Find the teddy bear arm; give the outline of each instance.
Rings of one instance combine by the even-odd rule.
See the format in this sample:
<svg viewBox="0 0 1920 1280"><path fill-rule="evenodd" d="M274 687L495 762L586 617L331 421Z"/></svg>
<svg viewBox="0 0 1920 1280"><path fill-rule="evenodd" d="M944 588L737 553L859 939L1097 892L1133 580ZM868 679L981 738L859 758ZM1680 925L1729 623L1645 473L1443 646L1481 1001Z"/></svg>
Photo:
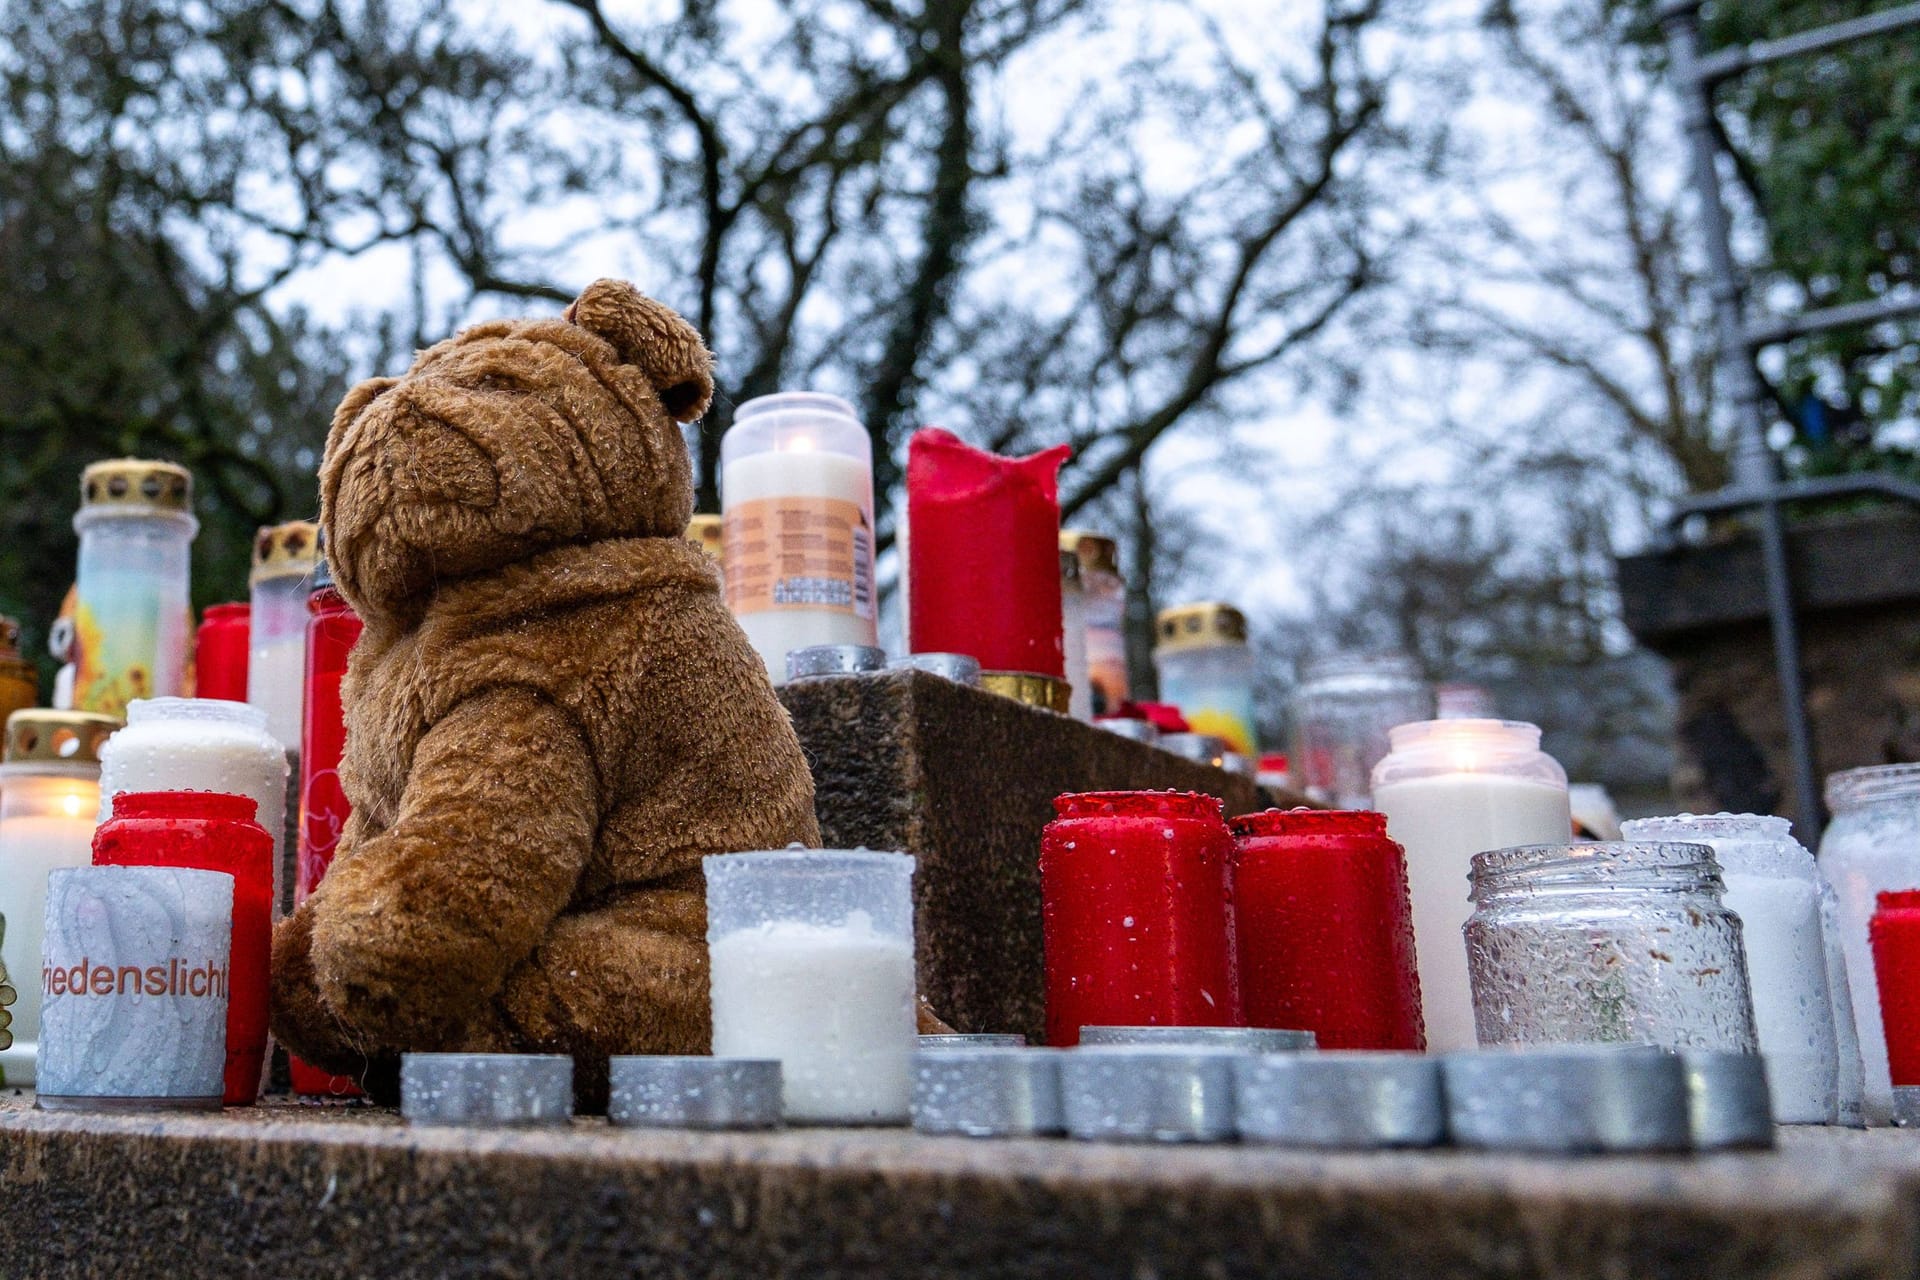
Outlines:
<svg viewBox="0 0 1920 1280"><path fill-rule="evenodd" d="M418 744L393 825L345 850L314 899L309 957L320 996L356 1046L369 1055L439 1041L484 1010L510 971L528 956L573 895L599 821L598 772L576 721L543 696L526 688L495 688L467 699L433 726Z"/></svg>

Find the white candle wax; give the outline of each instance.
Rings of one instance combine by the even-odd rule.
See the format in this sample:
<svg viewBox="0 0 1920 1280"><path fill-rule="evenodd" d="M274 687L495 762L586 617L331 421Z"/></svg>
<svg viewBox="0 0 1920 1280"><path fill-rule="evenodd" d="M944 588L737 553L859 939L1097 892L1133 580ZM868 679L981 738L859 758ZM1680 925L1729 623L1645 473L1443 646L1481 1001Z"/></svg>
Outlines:
<svg viewBox="0 0 1920 1280"><path fill-rule="evenodd" d="M1463 928L1470 915L1469 876L1474 854L1510 846L1567 842L1572 832L1567 790L1544 783L1492 773L1456 772L1374 786L1373 803L1387 818L1389 836L1405 847L1428 1049L1436 1053L1475 1048L1477 1044Z"/></svg>
<svg viewBox="0 0 1920 1280"><path fill-rule="evenodd" d="M18 998L12 1009L13 1047L0 1052L0 1067L9 1086L34 1084L42 1000L40 977L48 873L59 868L87 866L90 860L99 785L88 778L28 775L6 777L4 799L0 799L0 913L6 920L4 943L0 950Z"/></svg>
<svg viewBox="0 0 1920 1280"><path fill-rule="evenodd" d="M303 629L299 634L260 639L258 632L251 648L249 663L248 703L267 712L267 731L287 749L297 750L301 742L305 672L305 634Z"/></svg>
<svg viewBox="0 0 1920 1280"><path fill-rule="evenodd" d="M785 1110L788 1120L819 1123L888 1123L907 1119L911 1094L911 1054L916 1041L914 961L910 939L876 930L867 914L856 911L839 927L784 921L732 931L710 945L714 1055L724 1057L777 1058L783 1065Z"/></svg>
<svg viewBox="0 0 1920 1280"><path fill-rule="evenodd" d="M1774 1116L1780 1123L1833 1123L1837 1114L1839 1062L1827 987L1826 966L1817 889L1813 882L1726 872L1724 904L1741 917L1759 1044L1766 1058Z"/></svg>
<svg viewBox="0 0 1920 1280"><path fill-rule="evenodd" d="M872 574L872 499L870 467L866 459L829 451L787 448L749 454L727 463L722 470L723 509L731 515L743 504L781 499L822 500L856 507L853 576L845 585L846 605L774 603L767 607L744 608L735 604L735 615L777 684L785 680L785 658L789 650L820 645L874 645L878 638ZM727 573L733 599L737 599L743 573L729 558ZM776 573L780 573L782 550L776 542L769 551Z"/></svg>

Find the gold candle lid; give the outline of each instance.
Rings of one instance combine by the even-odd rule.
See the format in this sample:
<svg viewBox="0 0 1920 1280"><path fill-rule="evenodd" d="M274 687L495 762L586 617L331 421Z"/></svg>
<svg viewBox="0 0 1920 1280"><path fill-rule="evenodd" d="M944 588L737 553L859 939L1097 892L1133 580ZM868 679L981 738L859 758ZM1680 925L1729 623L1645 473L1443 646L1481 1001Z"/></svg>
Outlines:
<svg viewBox="0 0 1920 1280"><path fill-rule="evenodd" d="M723 559L723 518L719 515L708 513L696 513L692 517L683 536L686 540L698 546L709 556L717 561Z"/></svg>
<svg viewBox="0 0 1920 1280"><path fill-rule="evenodd" d="M192 499L192 476L185 467L170 462L133 459L112 459L93 463L84 469L81 480L82 505L89 508L112 507L183 513L190 511Z"/></svg>
<svg viewBox="0 0 1920 1280"><path fill-rule="evenodd" d="M6 721L4 759L7 764L24 763L99 764L101 750L108 738L123 725L121 719L103 714L43 708L30 708L14 712Z"/></svg>
<svg viewBox="0 0 1920 1280"><path fill-rule="evenodd" d="M1247 623L1244 614L1232 605L1219 602L1207 602L1172 607L1161 611L1156 620L1157 651L1168 651L1225 645L1244 645L1247 641Z"/></svg>
<svg viewBox="0 0 1920 1280"><path fill-rule="evenodd" d="M1033 706L1064 714L1069 711L1071 686L1063 679L1035 673L1019 672L983 672L980 679L982 689Z"/></svg>
<svg viewBox="0 0 1920 1280"><path fill-rule="evenodd" d="M319 554L319 526L312 521L292 521L277 525L261 527L255 535L249 579L249 586L274 578L293 576L304 577L312 573Z"/></svg>
<svg viewBox="0 0 1920 1280"><path fill-rule="evenodd" d="M1088 530L1066 529L1059 534L1059 549L1077 554L1084 572L1101 572L1118 577L1119 573L1117 542L1112 537Z"/></svg>

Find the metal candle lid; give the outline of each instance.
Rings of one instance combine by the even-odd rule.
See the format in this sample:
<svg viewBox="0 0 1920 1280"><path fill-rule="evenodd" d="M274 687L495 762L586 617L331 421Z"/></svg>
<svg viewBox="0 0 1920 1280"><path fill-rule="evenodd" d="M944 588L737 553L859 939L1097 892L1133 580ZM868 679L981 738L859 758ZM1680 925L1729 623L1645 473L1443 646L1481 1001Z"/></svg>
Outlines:
<svg viewBox="0 0 1920 1280"><path fill-rule="evenodd" d="M722 1130L771 1129L779 1126L782 1115L782 1068L778 1060L679 1056L615 1056L610 1059L609 1121L622 1127Z"/></svg>
<svg viewBox="0 0 1920 1280"><path fill-rule="evenodd" d="M101 749L109 737L123 726L121 720L104 714L30 707L13 713L6 720L4 759L6 764L37 763L99 766Z"/></svg>
<svg viewBox="0 0 1920 1280"><path fill-rule="evenodd" d="M1317 1039L1313 1031L1239 1027L1155 1026L1083 1026L1080 1030L1080 1044L1088 1045L1180 1046L1219 1049L1258 1054L1311 1051L1317 1048Z"/></svg>
<svg viewBox="0 0 1920 1280"><path fill-rule="evenodd" d="M1061 1086L1066 1128L1077 1139L1170 1142L1204 1142L1228 1140L1234 1132L1232 1064L1238 1054L1220 1049L1178 1046L1100 1045L1079 1048L1061 1055Z"/></svg>
<svg viewBox="0 0 1920 1280"><path fill-rule="evenodd" d="M711 558L718 561L723 559L724 541L723 516L709 513L697 513L692 516L683 536L685 540L699 547Z"/></svg>
<svg viewBox="0 0 1920 1280"><path fill-rule="evenodd" d="M1060 531L1059 544L1061 550L1074 552L1080 561L1083 572L1104 573L1115 577L1119 577L1118 550L1116 540L1109 536L1086 530L1068 529Z"/></svg>
<svg viewBox="0 0 1920 1280"><path fill-rule="evenodd" d="M889 666L892 670L910 669L922 671L957 683L977 688L981 686L981 667L977 659L965 654L930 652L909 655L892 661Z"/></svg>
<svg viewBox="0 0 1920 1280"><path fill-rule="evenodd" d="M1205 602L1172 607L1161 611L1156 620L1156 652L1170 652L1193 648L1246 644L1248 631L1245 615L1234 606L1221 602Z"/></svg>
<svg viewBox="0 0 1920 1280"><path fill-rule="evenodd" d="M1060 1077L1061 1051L1056 1049L977 1046L923 1050L915 1056L912 1104L913 1127L920 1132L978 1137L995 1137L1058 1133L1064 1130Z"/></svg>
<svg viewBox="0 0 1920 1280"><path fill-rule="evenodd" d="M1458 1145L1494 1149L1569 1153L1685 1150L1691 1143L1690 1111L1685 1073L1679 1056L1649 1046L1573 1045L1456 1053L1442 1059L1449 1131Z"/></svg>
<svg viewBox="0 0 1920 1280"><path fill-rule="evenodd" d="M1286 1053L1240 1058L1233 1063L1238 1131L1242 1139L1268 1143L1331 1148L1413 1147L1437 1145L1445 1136L1445 1113L1439 1061L1423 1054L1381 1052Z"/></svg>
<svg viewBox="0 0 1920 1280"><path fill-rule="evenodd" d="M1109 717L1097 719L1093 722L1096 727L1128 739L1151 744L1158 743L1162 735L1153 723L1144 719L1128 717Z"/></svg>
<svg viewBox="0 0 1920 1280"><path fill-rule="evenodd" d="M864 674L884 670L887 660L885 650L874 646L850 645L822 645L790 650L785 658L788 680Z"/></svg>
<svg viewBox="0 0 1920 1280"><path fill-rule="evenodd" d="M312 573L319 555L320 534L318 525L308 521L293 521L258 529L254 540L249 578L249 586L279 577L304 577Z"/></svg>
<svg viewBox="0 0 1920 1280"><path fill-rule="evenodd" d="M82 506L89 508L114 507L126 509L185 513L191 509L192 477L187 468L171 462L134 459L96 461L84 469L81 480Z"/></svg>
<svg viewBox="0 0 1920 1280"><path fill-rule="evenodd" d="M980 686L987 691L1031 706L1067 715L1070 705L1071 687L1065 680L1043 674L1023 672L986 671L981 674Z"/></svg>
<svg viewBox="0 0 1920 1280"><path fill-rule="evenodd" d="M410 1123L429 1125L528 1126L565 1124L571 1117L573 1098L573 1062L571 1056L474 1053L407 1053L402 1056L401 1074L402 1114Z"/></svg>
<svg viewBox="0 0 1920 1280"><path fill-rule="evenodd" d="M1692 1144L1696 1149L1767 1148L1774 1145L1771 1099L1764 1059L1761 1055L1686 1048L1679 1053L1687 1085Z"/></svg>
<svg viewBox="0 0 1920 1280"><path fill-rule="evenodd" d="M1023 1048L1028 1046L1025 1036L1013 1033L948 1033L944 1034L922 1034L917 1039L917 1048L921 1051L940 1051L950 1049L1004 1048Z"/></svg>

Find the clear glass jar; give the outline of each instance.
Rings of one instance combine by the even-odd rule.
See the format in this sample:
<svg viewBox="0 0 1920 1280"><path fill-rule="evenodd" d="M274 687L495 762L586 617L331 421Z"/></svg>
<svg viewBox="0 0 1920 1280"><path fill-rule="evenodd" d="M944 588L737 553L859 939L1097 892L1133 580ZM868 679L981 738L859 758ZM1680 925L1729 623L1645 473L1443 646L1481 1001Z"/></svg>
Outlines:
<svg viewBox="0 0 1920 1280"><path fill-rule="evenodd" d="M1739 917L1723 904L1721 878L1711 848L1693 842L1618 842L1538 845L1485 851L1473 859L1472 896L1476 906L1464 932L1479 1041L1482 1046L1609 1042L1756 1053L1758 1042Z"/></svg>
<svg viewBox="0 0 1920 1280"><path fill-rule="evenodd" d="M1389 753L1389 731L1397 725L1434 718L1436 699L1411 659L1400 655L1342 655L1306 663L1294 699L1295 748L1292 765L1296 779L1309 795L1341 809L1372 808L1370 778L1375 765Z"/></svg>
<svg viewBox="0 0 1920 1280"><path fill-rule="evenodd" d="M1387 818L1388 834L1405 848L1428 1047L1441 1052L1473 1048L1476 1042L1474 1008L1460 935L1472 910L1467 881L1476 853L1510 846L1563 843L1572 837L1567 778L1559 763L1540 749L1540 729L1528 723L1487 720L1426 720L1394 727L1389 734L1393 751L1376 766L1372 778L1374 803Z"/></svg>
<svg viewBox="0 0 1920 1280"><path fill-rule="evenodd" d="M1892 1117L1892 1089L1868 930L1878 893L1920 887L1920 763L1850 769L1830 776L1826 786L1826 801L1833 816L1820 845L1819 862L1837 895L1838 923L1864 1068L1866 1119L1876 1123L1887 1123Z"/></svg>
<svg viewBox="0 0 1920 1280"><path fill-rule="evenodd" d="M1725 904L1741 918L1760 1049L1765 1055L1774 1116L1780 1123L1834 1123L1838 1117L1840 1063L1833 1007L1828 985L1820 903L1821 885L1811 854L1794 840L1787 819L1746 813L1645 818L1625 822L1621 827L1626 840L1694 842L1711 846L1721 869Z"/></svg>

